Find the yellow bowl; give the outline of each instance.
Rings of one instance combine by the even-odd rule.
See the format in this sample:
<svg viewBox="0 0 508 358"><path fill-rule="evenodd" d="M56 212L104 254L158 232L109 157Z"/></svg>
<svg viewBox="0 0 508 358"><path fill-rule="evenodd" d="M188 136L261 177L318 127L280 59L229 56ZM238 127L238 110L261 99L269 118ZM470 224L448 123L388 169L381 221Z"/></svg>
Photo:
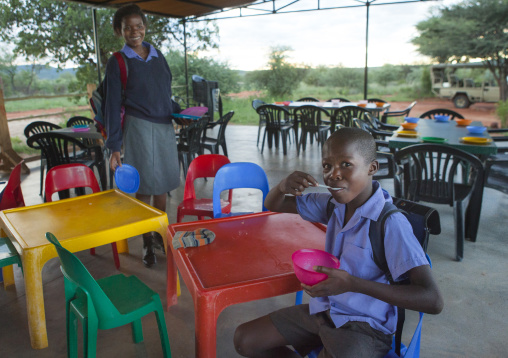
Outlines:
<svg viewBox="0 0 508 358"><path fill-rule="evenodd" d="M464 143L471 144L476 144L483 145L492 143L493 141L492 139L483 137L462 137L461 139Z"/></svg>
<svg viewBox="0 0 508 358"><path fill-rule="evenodd" d="M418 134L416 131L412 130L398 130L393 133L397 134L398 136L405 137L411 137L416 138Z"/></svg>
<svg viewBox="0 0 508 358"><path fill-rule="evenodd" d="M409 130L414 130L417 126L419 124L415 123L404 122L402 123L401 124L401 125L404 129Z"/></svg>
<svg viewBox="0 0 508 358"><path fill-rule="evenodd" d="M359 103L358 106L359 107L365 108L367 104L363 103Z"/></svg>
<svg viewBox="0 0 508 358"><path fill-rule="evenodd" d="M376 102L376 106L378 107L382 107L386 104L383 102Z"/></svg>
<svg viewBox="0 0 508 358"><path fill-rule="evenodd" d="M455 119L455 120L457 124L457 125L462 126L467 126L471 124L472 122L472 120L466 119L457 119L459 118Z"/></svg>

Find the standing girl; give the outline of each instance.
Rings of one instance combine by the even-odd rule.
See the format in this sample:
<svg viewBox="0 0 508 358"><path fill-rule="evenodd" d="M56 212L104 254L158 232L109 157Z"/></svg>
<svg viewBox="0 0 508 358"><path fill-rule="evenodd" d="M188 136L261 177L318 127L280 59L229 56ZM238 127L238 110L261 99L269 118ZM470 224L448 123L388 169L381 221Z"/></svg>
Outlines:
<svg viewBox="0 0 508 358"><path fill-rule="evenodd" d="M123 37L125 44L121 51L126 59L128 70L127 86L123 98L118 60L113 55L108 61L106 71L105 90L107 94L105 104L105 115L108 137L106 145L112 152L109 166L113 170L122 165L121 150L124 154L124 163L134 166L140 172L140 184L136 198L162 211L166 211L166 193L177 188L180 183L180 177L176 139L171 117L173 111L171 98L172 94L171 88L172 76L170 69L162 53L144 40L147 23L145 15L137 5L127 5L117 10L113 19L114 34ZM146 267L150 267L157 263L153 245L163 248L162 238L157 233L144 233L143 238L143 262ZM121 117L121 106L125 106L125 122L122 130Z"/></svg>

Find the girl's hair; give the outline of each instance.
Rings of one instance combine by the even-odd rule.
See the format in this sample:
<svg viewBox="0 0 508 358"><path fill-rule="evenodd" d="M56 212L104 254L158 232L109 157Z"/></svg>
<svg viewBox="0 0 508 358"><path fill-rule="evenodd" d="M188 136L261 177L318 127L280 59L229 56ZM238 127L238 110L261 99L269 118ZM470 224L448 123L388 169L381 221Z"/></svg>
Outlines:
<svg viewBox="0 0 508 358"><path fill-rule="evenodd" d="M115 33L120 33L122 26L122 21L124 17L132 15L139 15L142 19L144 26L148 23L145 15L142 11L138 6L134 4L123 6L116 11L113 18L113 28Z"/></svg>

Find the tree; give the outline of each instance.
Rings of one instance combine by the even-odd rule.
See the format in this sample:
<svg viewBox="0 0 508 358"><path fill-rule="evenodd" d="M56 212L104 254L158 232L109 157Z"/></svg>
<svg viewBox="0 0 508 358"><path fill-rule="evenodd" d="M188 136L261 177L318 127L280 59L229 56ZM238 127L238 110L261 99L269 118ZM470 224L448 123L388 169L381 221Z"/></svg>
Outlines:
<svg viewBox="0 0 508 358"><path fill-rule="evenodd" d="M268 65L269 70L261 71L255 71L252 73L248 74L248 80L252 82L257 86L266 89L271 96L280 97L290 95L293 90L297 88L302 78L305 70L296 68L296 67L288 62L288 57L287 52L291 50L291 48L286 46L277 46L270 49Z"/></svg>
<svg viewBox="0 0 508 358"><path fill-rule="evenodd" d="M189 75L198 75L210 81L216 81L219 83L220 93L225 94L240 90L239 81L239 76L237 72L229 69L228 63L218 61L212 58L204 57L199 57L194 54L188 54L188 67ZM173 76L173 93L185 98L185 73L184 69L185 63L184 55L182 51L171 51L166 58L171 68ZM193 95L191 90L189 94Z"/></svg>
<svg viewBox="0 0 508 358"><path fill-rule="evenodd" d="M419 48L419 52L429 56L442 63L449 62L466 62L472 59L481 59L492 73L500 88L500 97L506 101L508 94L508 85L507 81L508 69L508 0L464 0L464 2L439 9L437 13L426 20L418 23L416 27L420 34L411 41Z"/></svg>
<svg viewBox="0 0 508 358"><path fill-rule="evenodd" d="M37 66L34 62L29 66L26 66L22 69L15 64L16 56L6 52L0 55L0 77L2 77L5 95L10 96L21 93L28 95L33 93L33 86L36 80L37 73L41 70L41 66Z"/></svg>
<svg viewBox="0 0 508 358"><path fill-rule="evenodd" d="M51 0L32 1L28 0L0 0L0 40L15 44L14 52L27 58L35 58L38 62L45 60L56 61L59 67L70 62L80 66L76 74L82 89L86 83L97 82L95 54L93 36L92 9L83 5L61 1ZM174 19L154 16L148 16L148 27L145 40L159 48L168 49L172 47L183 46L183 28L180 24L178 19ZM111 54L123 46L123 41L115 36L111 25L114 9L103 9L96 12L98 26L100 51L100 61L103 68ZM197 51L217 47L218 28L215 23L204 22L187 24L187 43L190 51Z"/></svg>

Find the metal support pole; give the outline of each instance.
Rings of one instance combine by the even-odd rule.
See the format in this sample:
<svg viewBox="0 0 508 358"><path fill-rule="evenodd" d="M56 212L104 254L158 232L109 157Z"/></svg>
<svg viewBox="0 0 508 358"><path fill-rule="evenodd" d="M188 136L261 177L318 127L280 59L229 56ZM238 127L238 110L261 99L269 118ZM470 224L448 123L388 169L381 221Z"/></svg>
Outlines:
<svg viewBox="0 0 508 358"><path fill-rule="evenodd" d="M370 2L367 1L366 4L366 35L365 54L365 58L364 79L364 97L365 101L367 99L368 85L368 50L369 20L369 16Z"/></svg>
<svg viewBox="0 0 508 358"><path fill-rule="evenodd" d="M190 103L189 98L189 87L188 70L188 66L187 47L187 43L186 24L186 20L184 17L183 21L184 41L184 54L185 74L186 94L186 103L188 104Z"/></svg>
<svg viewBox="0 0 508 358"><path fill-rule="evenodd" d="M98 76L98 84L102 83L101 82L101 68L100 53L99 36L97 28L97 26L96 9L92 7L93 32L94 36L94 42L96 58L96 64Z"/></svg>

